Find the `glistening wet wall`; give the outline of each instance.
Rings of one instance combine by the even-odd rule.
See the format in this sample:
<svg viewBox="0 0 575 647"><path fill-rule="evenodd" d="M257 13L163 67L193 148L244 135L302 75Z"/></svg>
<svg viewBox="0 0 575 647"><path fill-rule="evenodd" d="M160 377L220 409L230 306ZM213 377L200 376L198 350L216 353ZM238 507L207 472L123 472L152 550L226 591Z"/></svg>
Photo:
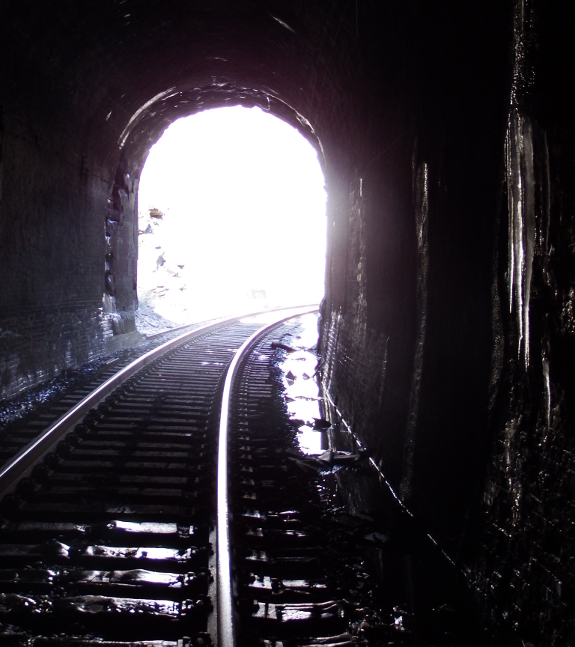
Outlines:
<svg viewBox="0 0 575 647"><path fill-rule="evenodd" d="M575 53L568 23L563 13L550 3L517 3L514 14L513 81L510 97L503 180L495 254L496 272L493 285L493 359L489 430L491 443L485 482L475 513L471 515L465 551L474 556L468 577L480 593L491 620L522 639L524 644L566 645L575 643L573 608L575 602L573 546L575 542L575 474L574 470L575 342L575 216L575 136L569 98Z"/></svg>
<svg viewBox="0 0 575 647"><path fill-rule="evenodd" d="M316 147L325 173L328 196L328 252L321 343L323 380L338 409L367 446L398 496L466 574L487 625L498 627L513 639L547 645L570 643L572 480L574 240L573 227L573 133L567 90L574 60L568 22L559 3L539 0L488 3L358 0L291 1L275 0L100 0L36 2L3 2L0 9L0 187L0 372L3 397L118 344L131 343L136 295L136 219L138 178L150 146L173 119L213 106L258 105L296 126Z"/></svg>
<svg viewBox="0 0 575 647"><path fill-rule="evenodd" d="M347 201L347 219L334 217L323 328L324 380L332 399L360 438L373 450L374 458L400 498L458 565L476 596L482 621L513 644L562 645L573 643L573 443L573 299L575 294L573 267L573 130L567 90L573 65L573 47L557 5L519 1L499 8L498 14L477 7L437 13L420 8L421 27L416 44L406 47L390 80L404 112L386 115L385 124L402 124L387 141L355 168L337 205ZM377 101L389 109L394 99Z"/></svg>
<svg viewBox="0 0 575 647"><path fill-rule="evenodd" d="M372 446L376 460L402 500L456 562L477 597L482 621L511 645L566 645L575 642L573 615L574 471L573 467L574 343L574 137L568 94L575 56L562 12L553 3L519 2L501 9L501 14L472 22L445 33L429 14L419 41L429 59L409 66L403 78L416 74L412 97L417 97L411 146L400 136L350 184L347 223L330 269L343 266L336 260L345 254L348 264L324 309L324 378L334 401L365 443ZM465 32L471 52L457 37Z"/></svg>

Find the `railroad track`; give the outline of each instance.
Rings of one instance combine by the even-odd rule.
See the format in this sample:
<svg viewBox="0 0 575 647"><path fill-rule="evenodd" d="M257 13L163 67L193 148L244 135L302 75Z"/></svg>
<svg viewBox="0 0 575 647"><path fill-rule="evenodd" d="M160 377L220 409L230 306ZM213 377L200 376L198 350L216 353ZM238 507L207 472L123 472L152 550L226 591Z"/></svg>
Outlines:
<svg viewBox="0 0 575 647"><path fill-rule="evenodd" d="M168 330L148 336L143 343L137 346L115 352L109 357L97 359L78 368L65 371L48 383L33 389L9 402L0 402L0 465L7 463L20 451L31 442L44 430L110 378L143 355L168 341L184 334L184 329ZM184 328L189 333L203 324L192 324Z"/></svg>
<svg viewBox="0 0 575 647"><path fill-rule="evenodd" d="M300 454L292 427L286 425L278 395L278 380L274 378L273 350L269 337L264 336L238 366L238 378L230 400L233 414L228 433L230 441L229 492L230 528L233 550L231 561L234 573L237 645L241 647L256 645L291 647L302 645L327 645L345 647L358 644L349 632L349 620L345 604L330 584L329 575L334 567L325 553L327 544L326 525L320 518L323 512L315 481L301 471L301 461L289 459ZM224 629L228 635L227 644L232 644L232 631Z"/></svg>
<svg viewBox="0 0 575 647"><path fill-rule="evenodd" d="M16 455L0 472L0 618L3 642L18 645L230 645L277 644L300 637L305 645L316 635L333 635L333 644L341 644L345 623L337 603L328 595L317 556L317 539L306 525L310 498L284 464L285 438L278 437L277 386L271 361L270 326L256 339L261 324L232 323L188 334L183 342L173 341L141 360L141 369L125 368Z"/></svg>
<svg viewBox="0 0 575 647"><path fill-rule="evenodd" d="M410 521L395 513L379 520L355 511L343 501L341 486L357 477L374 492L373 510L381 505L378 476L369 468L368 453L357 448L348 433L340 444L337 421L330 429L327 457L305 454L296 429L303 423L287 416L284 387L296 378L281 362L299 361L297 352L287 359L288 346L271 342L284 339L290 345L300 323L263 324L248 320L209 325L166 343L116 373L0 467L0 644L64 647L358 647L483 645L472 620L458 600L458 589L444 586L451 577Z"/></svg>

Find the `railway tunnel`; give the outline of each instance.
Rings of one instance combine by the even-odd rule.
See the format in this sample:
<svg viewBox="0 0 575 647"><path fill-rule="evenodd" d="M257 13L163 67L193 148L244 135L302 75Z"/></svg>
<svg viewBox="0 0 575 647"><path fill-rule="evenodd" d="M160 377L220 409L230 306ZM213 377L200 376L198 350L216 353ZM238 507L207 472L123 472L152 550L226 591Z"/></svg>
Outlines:
<svg viewBox="0 0 575 647"><path fill-rule="evenodd" d="M173 120L213 107L258 106L297 128L316 147L326 180L328 231L325 299L321 307L322 380L334 406L367 447L392 490L456 564L475 597L486 624L519 633L535 628L545 645L568 644L561 636L573 635L574 449L573 432L575 327L573 122L569 99L574 54L570 20L560 3L526 0L487 3L351 0L293 1L155 0L6 2L0 8L3 55L0 61L0 397L6 400L72 366L136 343L137 184L149 149Z"/></svg>

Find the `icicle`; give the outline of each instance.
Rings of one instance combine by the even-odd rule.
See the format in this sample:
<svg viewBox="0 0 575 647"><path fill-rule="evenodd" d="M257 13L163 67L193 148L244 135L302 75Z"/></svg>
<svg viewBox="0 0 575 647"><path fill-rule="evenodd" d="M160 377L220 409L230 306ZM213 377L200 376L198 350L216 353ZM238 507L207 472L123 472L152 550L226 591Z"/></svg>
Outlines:
<svg viewBox="0 0 575 647"><path fill-rule="evenodd" d="M506 142L506 160L507 174L508 196L508 269L509 293L509 312L512 313L513 307L514 282L515 276L515 252L514 229L514 195L512 189L513 184L512 169L512 165L511 161L512 157L511 130L511 115L508 124L508 128Z"/></svg>
<svg viewBox="0 0 575 647"><path fill-rule="evenodd" d="M524 274L523 289L523 352L525 368L529 367L530 315L530 304L532 273L535 247L536 226L535 219L535 188L532 129L530 120L524 118L523 139L522 145L524 178L523 189L523 219L524 247L523 270Z"/></svg>
<svg viewBox="0 0 575 647"><path fill-rule="evenodd" d="M508 267L509 279L510 312L515 308L518 332L518 356L523 358L525 370L529 365L530 303L532 270L534 253L535 233L534 181L533 162L533 143L531 123L527 117L520 115L516 109L512 109L509 120L507 139L507 172L509 223L509 263Z"/></svg>
<svg viewBox="0 0 575 647"><path fill-rule="evenodd" d="M543 358L542 365L544 381L545 399L546 411L547 427L550 428L551 424L551 391L550 378L549 361L547 358Z"/></svg>

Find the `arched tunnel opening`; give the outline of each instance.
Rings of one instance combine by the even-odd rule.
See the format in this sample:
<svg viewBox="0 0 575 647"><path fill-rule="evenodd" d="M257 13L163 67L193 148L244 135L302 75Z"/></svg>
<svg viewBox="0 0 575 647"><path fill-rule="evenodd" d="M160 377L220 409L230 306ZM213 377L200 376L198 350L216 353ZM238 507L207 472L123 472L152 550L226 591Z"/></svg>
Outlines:
<svg viewBox="0 0 575 647"><path fill-rule="evenodd" d="M290 305L319 304L324 295L325 265L325 199L324 180L316 151L294 128L257 108L247 109L237 106L202 112L173 123L150 150L138 184L138 308L136 315L138 329L154 331L162 323L159 316L167 320L164 325L190 323L224 315Z"/></svg>
<svg viewBox="0 0 575 647"><path fill-rule="evenodd" d="M573 567L574 490L575 230L574 131L569 89L575 57L571 23L559 1L517 0L487 3L357 0L280 1L122 0L1 3L0 20L3 52L0 64L0 393L3 404L66 370L137 344L138 182L149 150L173 121L212 108L257 107L294 127L314 146L321 161L327 196L325 298L321 305L320 344L322 384L332 404L363 444L395 497L452 560L473 597L487 635L500 633L518 645L554 645L575 643Z"/></svg>
<svg viewBox="0 0 575 647"><path fill-rule="evenodd" d="M175 91L175 87L160 92L137 108L130 117L118 139L120 153L111 196L108 200L108 212L105 217L106 238L105 285L103 300L103 312L107 315L114 337L125 340L117 343L131 343L130 338L121 336L136 333L135 314L137 307L137 246L134 241L138 231L138 196L141 176L150 148L162 138L171 124L196 113L198 118L207 114L223 114L215 109L226 110L251 108L284 125L295 142L306 142L302 149L308 167L307 178L300 177L299 182L309 182L314 175L320 183L321 165L326 165L321 143L310 122L292 107L283 101L264 92L251 89L240 90L223 82L220 86L197 87L190 91ZM306 297L317 301L321 298L317 278L310 281L300 278L298 282ZM294 281L286 280L282 289L276 289L275 300L294 302ZM305 213L318 198L309 197L304 208L298 207L289 219L293 222L314 221ZM315 236L321 235L317 255L310 251L310 256L321 258L324 253L323 234L316 230ZM231 305L237 298L241 289L228 289L227 302ZM234 204L236 209L241 208L242 196L248 184L245 180ZM226 239L226 232L222 228L219 235L220 243ZM305 172L304 164L300 164L291 171ZM315 148L317 164L309 157ZM218 196L226 196L226 189L222 186ZM280 177L289 182L285 168ZM244 268L249 264L244 257L241 264ZM277 216L267 222L279 222ZM315 276L318 277L319 268L316 263ZM289 196L295 198L293 186ZM241 172L246 172L248 167L244 164ZM281 261L270 266L281 267ZM270 275L270 268L261 275ZM267 165L266 172L271 171L271 165ZM277 186L276 191L287 190ZM237 279L238 271L231 275ZM276 262L281 255L275 254ZM323 222L319 227L325 229Z"/></svg>

